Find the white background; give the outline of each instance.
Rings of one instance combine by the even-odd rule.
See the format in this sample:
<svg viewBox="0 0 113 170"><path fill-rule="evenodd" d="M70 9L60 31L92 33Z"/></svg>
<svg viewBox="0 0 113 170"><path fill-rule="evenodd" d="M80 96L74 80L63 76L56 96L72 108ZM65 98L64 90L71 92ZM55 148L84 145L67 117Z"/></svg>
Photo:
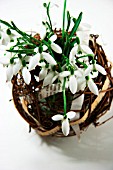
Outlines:
<svg viewBox="0 0 113 170"><path fill-rule="evenodd" d="M31 133L28 133L28 124L23 120L14 107L13 103L8 100L12 98L11 91L8 85L5 84L5 73L2 67L0 65L0 170L54 170L61 169L70 170L91 170L113 170L113 120L112 120L100 127L95 129L93 126L89 127L87 131L82 133L81 138L80 144L75 137L63 138L59 138L47 137L41 138L33 129ZM70 8L73 16L78 16L79 12L83 11L83 21L93 25L93 30L98 34L102 35L102 38L106 44L104 48L109 59L113 60L112 54L113 54L113 0L68 0L69 2ZM0 0L0 18L8 21L13 20L21 28L25 30L38 29L40 21L41 15L41 0L21 0L17 1L13 0ZM55 20L61 20L62 16L59 16L60 12L55 12ZM112 107L109 113L110 116L113 112L113 103ZM57 1L62 5L63 1Z"/></svg>

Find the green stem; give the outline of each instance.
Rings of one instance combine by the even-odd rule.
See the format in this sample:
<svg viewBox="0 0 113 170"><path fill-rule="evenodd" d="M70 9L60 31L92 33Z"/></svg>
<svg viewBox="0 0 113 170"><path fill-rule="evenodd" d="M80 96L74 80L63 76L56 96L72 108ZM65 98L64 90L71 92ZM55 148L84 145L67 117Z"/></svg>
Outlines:
<svg viewBox="0 0 113 170"><path fill-rule="evenodd" d="M22 54L35 54L34 50L32 49L23 49L21 50L17 49L19 50L9 49L11 50L7 50L5 51L12 52Z"/></svg>
<svg viewBox="0 0 113 170"><path fill-rule="evenodd" d="M49 12L50 6L50 1L47 8L47 15L48 17L51 30L52 31L53 31L52 28L52 24Z"/></svg>
<svg viewBox="0 0 113 170"><path fill-rule="evenodd" d="M66 10L66 6L67 0L64 0L64 4L63 15L63 20L62 33L62 38L64 38L65 26L65 18Z"/></svg>
<svg viewBox="0 0 113 170"><path fill-rule="evenodd" d="M63 88L63 96L64 108L64 116L66 116L66 95L65 90L66 80L66 76L64 79L62 90Z"/></svg>
<svg viewBox="0 0 113 170"><path fill-rule="evenodd" d="M93 60L94 56L93 54L88 54L78 57L78 59L82 58L91 57Z"/></svg>
<svg viewBox="0 0 113 170"><path fill-rule="evenodd" d="M87 68L88 67L85 63L80 61L77 59L76 58L76 62L79 64L83 65L84 68Z"/></svg>

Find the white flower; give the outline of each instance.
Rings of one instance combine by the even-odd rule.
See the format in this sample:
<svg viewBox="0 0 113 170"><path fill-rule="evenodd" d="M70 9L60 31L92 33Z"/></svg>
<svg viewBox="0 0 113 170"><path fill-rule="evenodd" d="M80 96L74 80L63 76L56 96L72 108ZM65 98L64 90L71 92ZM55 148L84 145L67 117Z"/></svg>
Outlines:
<svg viewBox="0 0 113 170"><path fill-rule="evenodd" d="M62 52L62 48L57 44L53 42L56 40L57 40L57 35L55 34L53 35L49 38L49 39L51 43L50 45L53 51L57 52L55 53L61 54ZM42 40L45 38L46 34L46 27L44 26L43 25L40 32L40 36ZM45 51L49 48L45 45L41 46L44 48L44 52Z"/></svg>
<svg viewBox="0 0 113 170"><path fill-rule="evenodd" d="M58 114L53 116L52 119L52 120L57 121L61 121L62 125L62 131L65 136L67 136L69 134L70 128L69 120L73 119L75 117L76 113L73 111L68 111L70 112L66 113L66 119L64 115Z"/></svg>
<svg viewBox="0 0 113 170"><path fill-rule="evenodd" d="M61 78L68 77L69 81L68 79L68 85L70 90L74 95L76 93L77 89L77 81L76 77L80 75L78 74L82 75L81 74L77 69L76 71L75 69L74 74L70 74L72 73L69 71L64 71L60 73L59 74L60 79Z"/></svg>
<svg viewBox="0 0 113 170"><path fill-rule="evenodd" d="M59 73L57 71L53 71L51 69L44 79L43 84L43 86L46 86L50 84L51 85L58 77Z"/></svg>
<svg viewBox="0 0 113 170"><path fill-rule="evenodd" d="M57 65L57 63L53 57L48 53L44 52L42 52L41 55L42 58L46 60L49 64L53 65Z"/></svg>
<svg viewBox="0 0 113 170"><path fill-rule="evenodd" d="M33 56L32 55L30 59L28 68L29 70L30 71L34 69L35 69L35 67L39 64L40 58L40 54L38 52L37 54Z"/></svg>
<svg viewBox="0 0 113 170"><path fill-rule="evenodd" d="M26 68L28 67L23 67L22 70L22 75L25 82L25 83L29 85L29 84L31 80L31 75L28 69Z"/></svg>
<svg viewBox="0 0 113 170"><path fill-rule="evenodd" d="M97 86L94 82L91 77L92 77L89 71L88 73L86 68L86 70L82 69L78 70L80 71L82 76L77 77L77 82L78 86L76 87L78 87L77 91L82 90L84 90L86 86L88 86L91 92L95 94L96 95L98 95L98 90ZM93 77L94 78L95 78L94 74Z"/></svg>
<svg viewBox="0 0 113 170"><path fill-rule="evenodd" d="M42 53L39 53L39 48L37 47L34 51L38 53L34 55L31 59L29 68L30 70L34 69L38 64L39 66L39 60L44 59L50 64L53 65L57 65L57 62L55 60L49 53L45 52L43 52L47 49L46 48L42 50L44 50Z"/></svg>
<svg viewBox="0 0 113 170"><path fill-rule="evenodd" d="M89 55L94 56L94 54L90 48L89 47L89 46L84 43L85 44L79 43L81 44L75 44L73 48L71 50L69 56L69 60L72 65L76 64L75 63L75 57L78 57L79 58L79 60L79 61L87 63L89 63L89 61L88 57L86 57L80 58L79 57L83 56L88 54Z"/></svg>
<svg viewBox="0 0 113 170"><path fill-rule="evenodd" d="M55 34L51 36L49 40L51 41L51 45L50 45L53 51L55 51L57 53L61 54L62 52L62 50L60 46L53 42L57 39L57 35Z"/></svg>
<svg viewBox="0 0 113 170"><path fill-rule="evenodd" d="M7 30L5 29L3 30L0 26L0 45L3 45L7 46L11 41L12 39L14 41L17 37L18 36L14 33L13 33L12 29L10 35L7 34Z"/></svg>
<svg viewBox="0 0 113 170"><path fill-rule="evenodd" d="M7 68L6 73L6 79L7 83L8 81L12 81L10 80L12 79L14 75L16 75L19 71L20 70L22 71L22 75L24 80L26 84L29 84L31 80L31 75L27 67L27 65L23 67L22 62L19 58L15 58L13 62L11 62L11 59L13 59L13 55L15 54L7 52L3 57L0 57L0 63L2 64ZM25 58L25 62L29 61L29 56Z"/></svg>
<svg viewBox="0 0 113 170"><path fill-rule="evenodd" d="M97 86L91 78L89 78L89 80L87 82L89 88L91 92L95 94L96 95L98 95L99 91L98 93L98 89Z"/></svg>
<svg viewBox="0 0 113 170"><path fill-rule="evenodd" d="M46 64L47 63L43 62L41 64L40 62L41 70L39 73L39 79L40 81L44 79L46 76L49 69L49 66L47 69Z"/></svg>
<svg viewBox="0 0 113 170"><path fill-rule="evenodd" d="M101 74L106 75L106 72L104 68L100 65L95 63L93 66L93 64L89 65L87 69L85 71L86 76L87 75L91 72L96 69L96 71L100 72Z"/></svg>

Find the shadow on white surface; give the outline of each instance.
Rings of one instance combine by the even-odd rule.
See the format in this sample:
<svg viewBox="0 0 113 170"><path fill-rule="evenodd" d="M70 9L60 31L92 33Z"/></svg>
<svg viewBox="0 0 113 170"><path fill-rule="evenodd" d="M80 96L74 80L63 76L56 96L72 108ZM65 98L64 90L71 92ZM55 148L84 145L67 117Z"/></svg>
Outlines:
<svg viewBox="0 0 113 170"><path fill-rule="evenodd" d="M78 142L76 136L70 137L58 138L60 137L42 137L42 146L45 142L46 144L46 145L50 147L50 149L54 149L57 148L60 153L70 158L81 162L81 161L98 162L112 162L113 160L113 149L112 145L113 141L112 129L113 125L113 120L110 121L112 122L107 123L107 124L95 129L94 127L89 127L89 129L81 134L81 140L82 141ZM110 128L111 125L111 130Z"/></svg>

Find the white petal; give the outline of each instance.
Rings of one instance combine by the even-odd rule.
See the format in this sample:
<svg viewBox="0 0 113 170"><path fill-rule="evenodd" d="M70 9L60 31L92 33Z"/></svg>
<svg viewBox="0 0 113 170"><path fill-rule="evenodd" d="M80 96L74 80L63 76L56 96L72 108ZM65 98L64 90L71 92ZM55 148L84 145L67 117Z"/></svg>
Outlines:
<svg viewBox="0 0 113 170"><path fill-rule="evenodd" d="M93 65L89 65L84 72L84 76L88 76L93 69Z"/></svg>
<svg viewBox="0 0 113 170"><path fill-rule="evenodd" d="M28 67L24 67L22 70L22 75L24 80L26 84L29 84L31 80L31 75L28 69L26 68Z"/></svg>
<svg viewBox="0 0 113 170"><path fill-rule="evenodd" d="M78 50L78 46L76 45L77 46L73 47L69 55L69 61L73 63L74 61L75 63L75 55L76 55Z"/></svg>
<svg viewBox="0 0 113 170"><path fill-rule="evenodd" d="M98 70L101 74L106 75L106 71L105 70L101 65L97 64L95 64L96 70Z"/></svg>
<svg viewBox="0 0 113 170"><path fill-rule="evenodd" d="M73 111L69 111L67 114L67 118L72 119L75 117L76 113Z"/></svg>
<svg viewBox="0 0 113 170"><path fill-rule="evenodd" d="M54 81L58 78L58 74L56 75L52 78L52 83L54 83Z"/></svg>
<svg viewBox="0 0 113 170"><path fill-rule="evenodd" d="M49 40L52 42L53 42L57 39L57 35L55 34L51 36Z"/></svg>
<svg viewBox="0 0 113 170"><path fill-rule="evenodd" d="M5 33L3 31L2 36L3 38L2 43L3 45L7 45L10 41L10 37Z"/></svg>
<svg viewBox="0 0 113 170"><path fill-rule="evenodd" d="M82 77L82 72L79 70L75 70L74 73L75 76L78 77Z"/></svg>
<svg viewBox="0 0 113 170"><path fill-rule="evenodd" d="M32 57L31 58L29 64L29 69L28 67L29 71L30 71L34 69L36 69L34 68L38 65L40 58L40 54L38 53Z"/></svg>
<svg viewBox="0 0 113 170"><path fill-rule="evenodd" d="M13 76L13 66L14 65L10 64L7 69L6 73L6 77L7 81L11 81L11 80Z"/></svg>
<svg viewBox="0 0 113 170"><path fill-rule="evenodd" d="M57 64L53 57L49 54L45 52L43 52L42 55L45 60L50 64L53 65L57 65Z"/></svg>
<svg viewBox="0 0 113 170"><path fill-rule="evenodd" d="M19 71L21 68L21 62L16 63L13 67L13 74L16 75Z"/></svg>
<svg viewBox="0 0 113 170"><path fill-rule="evenodd" d="M63 119L63 115L57 114L58 115L54 115L52 118L52 120L57 121L59 121Z"/></svg>
<svg viewBox="0 0 113 170"><path fill-rule="evenodd" d="M62 52L62 50L60 46L55 43L52 43L51 46L52 50L59 54L63 53Z"/></svg>
<svg viewBox="0 0 113 170"><path fill-rule="evenodd" d="M60 73L59 72L59 77L66 77L70 75L70 71L64 71Z"/></svg>
<svg viewBox="0 0 113 170"><path fill-rule="evenodd" d="M74 75L71 75L69 79L69 88L72 93L75 94L77 90L77 81Z"/></svg>
<svg viewBox="0 0 113 170"><path fill-rule="evenodd" d="M64 119L62 122L62 131L65 136L67 136L69 133L70 129L69 120L68 119Z"/></svg>
<svg viewBox="0 0 113 170"><path fill-rule="evenodd" d="M46 77L47 73L47 69L46 68L42 68L39 74L39 79L40 81L44 79Z"/></svg>
<svg viewBox="0 0 113 170"><path fill-rule="evenodd" d="M94 55L92 51L89 47L90 46L85 45L81 45L81 47L82 51L86 54L90 54Z"/></svg>
<svg viewBox="0 0 113 170"><path fill-rule="evenodd" d="M48 48L46 45L43 45L43 51L46 51Z"/></svg>
<svg viewBox="0 0 113 170"><path fill-rule="evenodd" d="M98 89L97 86L92 79L89 79L88 82L88 86L91 92L95 94L96 95L98 95L99 91L98 93Z"/></svg>
<svg viewBox="0 0 113 170"><path fill-rule="evenodd" d="M89 74L90 78L96 78L98 75L98 71L95 71Z"/></svg>
<svg viewBox="0 0 113 170"><path fill-rule="evenodd" d="M50 71L45 78L43 82L43 86L46 86L52 83L52 79L54 75L54 72Z"/></svg>

